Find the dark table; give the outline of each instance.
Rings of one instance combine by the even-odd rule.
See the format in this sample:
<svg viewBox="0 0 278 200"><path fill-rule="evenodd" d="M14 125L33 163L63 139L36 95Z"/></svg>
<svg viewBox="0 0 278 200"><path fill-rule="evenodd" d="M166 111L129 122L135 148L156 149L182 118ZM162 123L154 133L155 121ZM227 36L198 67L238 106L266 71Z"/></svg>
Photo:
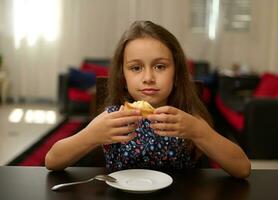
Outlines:
<svg viewBox="0 0 278 200"><path fill-rule="evenodd" d="M53 185L64 182L75 181L90 178L98 174L109 173L105 168L92 168L78 167L68 168L64 171L60 172L51 172L43 167L20 167L2 166L0 169L0 200L39 200L52 199L50 200L76 199L80 200L85 199L104 199L108 200L113 199L127 199L131 200L144 199L159 200L168 199L172 200L181 199L189 200L194 199L207 199L215 200L219 199L223 200L228 199L242 200L247 199L265 199L269 200L274 199L278 200L278 170L253 170L250 177L246 180L233 178L223 171L214 169L198 169L170 172L166 172L173 177L173 184L167 188L152 193L144 194L133 194L124 192L111 187L100 181L95 181L91 183L66 188L60 191L55 192L50 189Z"/></svg>

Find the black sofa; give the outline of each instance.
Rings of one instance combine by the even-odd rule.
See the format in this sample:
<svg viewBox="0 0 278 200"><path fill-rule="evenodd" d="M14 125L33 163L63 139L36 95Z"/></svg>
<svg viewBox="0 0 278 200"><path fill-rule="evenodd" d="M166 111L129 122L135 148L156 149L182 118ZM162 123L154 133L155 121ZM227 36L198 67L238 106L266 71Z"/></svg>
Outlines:
<svg viewBox="0 0 278 200"><path fill-rule="evenodd" d="M261 82L261 77L256 75L238 76L234 77L224 76L220 76L219 81L219 93L216 98L216 106L224 119L229 123L233 129L234 137L251 159L278 159L278 126L277 122L278 110L278 98L274 97L256 97L254 95ZM243 126L238 126L236 125L241 122Z"/></svg>

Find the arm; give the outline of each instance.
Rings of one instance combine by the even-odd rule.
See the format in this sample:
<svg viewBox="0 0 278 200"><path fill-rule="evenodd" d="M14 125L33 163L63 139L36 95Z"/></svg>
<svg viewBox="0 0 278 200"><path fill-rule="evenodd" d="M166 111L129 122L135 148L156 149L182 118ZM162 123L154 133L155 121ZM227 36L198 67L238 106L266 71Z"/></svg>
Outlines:
<svg viewBox="0 0 278 200"><path fill-rule="evenodd" d="M249 176L251 168L250 162L248 158L240 147L234 143L224 137L211 128L206 122L200 119L195 119L196 127L196 133L192 135L191 139L200 150L213 160L217 162L224 170L230 174L235 177L241 178L245 178Z"/></svg>
<svg viewBox="0 0 278 200"><path fill-rule="evenodd" d="M70 137L61 140L55 143L52 147L47 154L45 158L45 165L48 169L53 170L62 170L67 167L73 164L93 149L98 146L90 137L90 135L88 131L89 130L85 128L76 134Z"/></svg>
<svg viewBox="0 0 278 200"><path fill-rule="evenodd" d="M104 144L108 144L116 142L123 142L131 140L135 135L133 134L128 135L126 134L132 132L136 129L136 125L142 118L139 111L134 110L132 111L125 111L122 110L111 113L104 112L91 121L89 125L82 130L76 134L70 137L61 140L54 144L47 154L45 160L45 164L48 169L53 170L62 170L67 167L71 165L77 161L93 149L99 145Z"/></svg>
<svg viewBox="0 0 278 200"><path fill-rule="evenodd" d="M197 117L191 115L173 107L165 106L155 110L155 114L148 116L148 119L152 121L157 121L160 123L152 123L151 126L157 134L164 136L171 136L183 138L192 140L197 147L199 149L209 157L215 161L226 171L233 176L236 177L244 178L249 176L251 167L249 160L245 154L239 146L233 143L219 134L208 125L204 120Z"/></svg>

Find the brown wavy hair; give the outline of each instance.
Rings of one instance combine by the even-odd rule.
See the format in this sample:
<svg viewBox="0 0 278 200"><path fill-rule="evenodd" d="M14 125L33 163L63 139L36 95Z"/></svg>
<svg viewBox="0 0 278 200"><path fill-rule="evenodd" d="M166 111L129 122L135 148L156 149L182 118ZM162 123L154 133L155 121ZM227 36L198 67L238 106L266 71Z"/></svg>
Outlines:
<svg viewBox="0 0 278 200"><path fill-rule="evenodd" d="M134 101L128 92L125 86L126 84L125 78L123 72L123 65L124 51L127 44L131 41L139 38L150 37L158 40L168 47L172 54L175 68L174 85L168 99L167 105L172 106L194 115L200 116L210 124L213 124L206 108L198 96L194 82L191 80L186 63L186 57L176 37L163 27L150 21L135 21L124 33L117 45L111 64L108 81L108 95L105 102L105 106L112 105L122 105L126 101L130 102Z"/></svg>

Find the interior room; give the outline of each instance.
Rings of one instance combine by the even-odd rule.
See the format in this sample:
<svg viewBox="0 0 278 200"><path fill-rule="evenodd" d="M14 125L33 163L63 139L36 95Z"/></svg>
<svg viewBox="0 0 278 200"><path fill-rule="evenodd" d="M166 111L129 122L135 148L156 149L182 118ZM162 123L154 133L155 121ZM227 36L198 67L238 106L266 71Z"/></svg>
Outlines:
<svg viewBox="0 0 278 200"><path fill-rule="evenodd" d="M114 50L124 30L135 20L150 20L166 28L174 34L184 50L187 60L185 61L193 79L203 82L201 98L208 109L214 121L215 129L224 136L241 146L252 161L252 169L278 169L278 128L277 124L278 102L278 0L237 0L233 1L225 0L103 0L0 0L0 158L0 166L44 166L44 155L56 141L74 134L88 124L96 115L98 111L97 107L105 97L105 88L97 88L97 84L102 81L99 77L109 76L109 69Z"/></svg>

